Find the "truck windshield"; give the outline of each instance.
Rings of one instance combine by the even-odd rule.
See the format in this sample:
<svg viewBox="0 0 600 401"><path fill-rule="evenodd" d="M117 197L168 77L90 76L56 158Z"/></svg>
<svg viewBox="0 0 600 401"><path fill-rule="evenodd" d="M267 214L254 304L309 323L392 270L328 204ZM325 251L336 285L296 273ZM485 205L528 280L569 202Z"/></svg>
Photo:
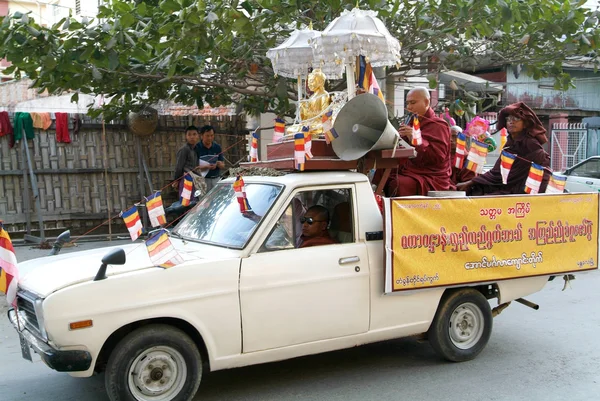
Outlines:
<svg viewBox="0 0 600 401"><path fill-rule="evenodd" d="M276 185L250 183L245 185L246 194L251 211L242 213L240 209L240 204L231 183L222 183L201 200L199 204L181 221L173 231L177 235L189 240L202 242L224 247L240 249L244 247L260 222L269 210L284 187Z"/></svg>

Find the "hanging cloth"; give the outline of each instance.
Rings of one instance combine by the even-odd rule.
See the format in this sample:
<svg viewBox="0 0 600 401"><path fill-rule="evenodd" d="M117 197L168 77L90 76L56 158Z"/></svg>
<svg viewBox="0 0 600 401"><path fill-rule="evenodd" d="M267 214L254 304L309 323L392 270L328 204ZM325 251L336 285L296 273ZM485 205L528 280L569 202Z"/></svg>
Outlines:
<svg viewBox="0 0 600 401"><path fill-rule="evenodd" d="M56 121L56 139L58 143L71 143L71 140L68 129L68 117L67 113L60 113L55 113Z"/></svg>
<svg viewBox="0 0 600 401"><path fill-rule="evenodd" d="M14 147L14 133L13 129L8 112L2 111L0 114L0 137L8 135L9 137L9 147L12 148Z"/></svg>
<svg viewBox="0 0 600 401"><path fill-rule="evenodd" d="M52 122L52 121L50 117L50 113L45 112L47 113L31 113L31 115L33 122L33 127L41 129L46 130L51 126Z"/></svg>
<svg viewBox="0 0 600 401"><path fill-rule="evenodd" d="M25 131L26 139L33 139L35 135L34 133L33 122L31 115L27 112L16 112L14 119L14 136L15 142L21 140L23 136L23 131Z"/></svg>
<svg viewBox="0 0 600 401"><path fill-rule="evenodd" d="M78 135L82 125L82 121L79 114L75 114L72 116L73 128L73 135Z"/></svg>

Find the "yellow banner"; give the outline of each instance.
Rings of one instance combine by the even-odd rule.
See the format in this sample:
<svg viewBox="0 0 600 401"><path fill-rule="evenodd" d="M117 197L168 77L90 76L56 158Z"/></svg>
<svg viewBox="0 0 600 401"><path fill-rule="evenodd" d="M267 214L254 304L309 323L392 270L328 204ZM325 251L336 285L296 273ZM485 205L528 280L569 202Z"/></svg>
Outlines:
<svg viewBox="0 0 600 401"><path fill-rule="evenodd" d="M598 226L599 194L583 194L537 195L469 198L386 199L385 210L386 238L386 292L409 290L482 282L492 282L500 280L598 269Z"/></svg>

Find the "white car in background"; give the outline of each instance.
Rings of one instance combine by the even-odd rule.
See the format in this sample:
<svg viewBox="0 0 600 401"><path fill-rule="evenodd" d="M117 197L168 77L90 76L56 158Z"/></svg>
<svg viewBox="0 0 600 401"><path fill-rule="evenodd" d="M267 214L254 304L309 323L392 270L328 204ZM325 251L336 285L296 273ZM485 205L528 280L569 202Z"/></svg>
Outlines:
<svg viewBox="0 0 600 401"><path fill-rule="evenodd" d="M574 192L596 192L600 191L600 156L593 156L585 160L568 169L563 173L567 178L565 187L566 191L573 193Z"/></svg>

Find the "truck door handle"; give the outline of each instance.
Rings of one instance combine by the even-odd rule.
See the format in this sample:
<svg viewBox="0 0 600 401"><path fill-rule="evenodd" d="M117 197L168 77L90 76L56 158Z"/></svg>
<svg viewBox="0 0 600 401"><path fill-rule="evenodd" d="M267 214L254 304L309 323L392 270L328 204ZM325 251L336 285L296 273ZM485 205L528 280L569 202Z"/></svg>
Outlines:
<svg viewBox="0 0 600 401"><path fill-rule="evenodd" d="M353 263L360 262L360 258L357 256L355 256L351 257L339 258L339 263L340 265Z"/></svg>
<svg viewBox="0 0 600 401"><path fill-rule="evenodd" d="M591 181L586 181L586 184L591 185L593 185L593 182Z"/></svg>

